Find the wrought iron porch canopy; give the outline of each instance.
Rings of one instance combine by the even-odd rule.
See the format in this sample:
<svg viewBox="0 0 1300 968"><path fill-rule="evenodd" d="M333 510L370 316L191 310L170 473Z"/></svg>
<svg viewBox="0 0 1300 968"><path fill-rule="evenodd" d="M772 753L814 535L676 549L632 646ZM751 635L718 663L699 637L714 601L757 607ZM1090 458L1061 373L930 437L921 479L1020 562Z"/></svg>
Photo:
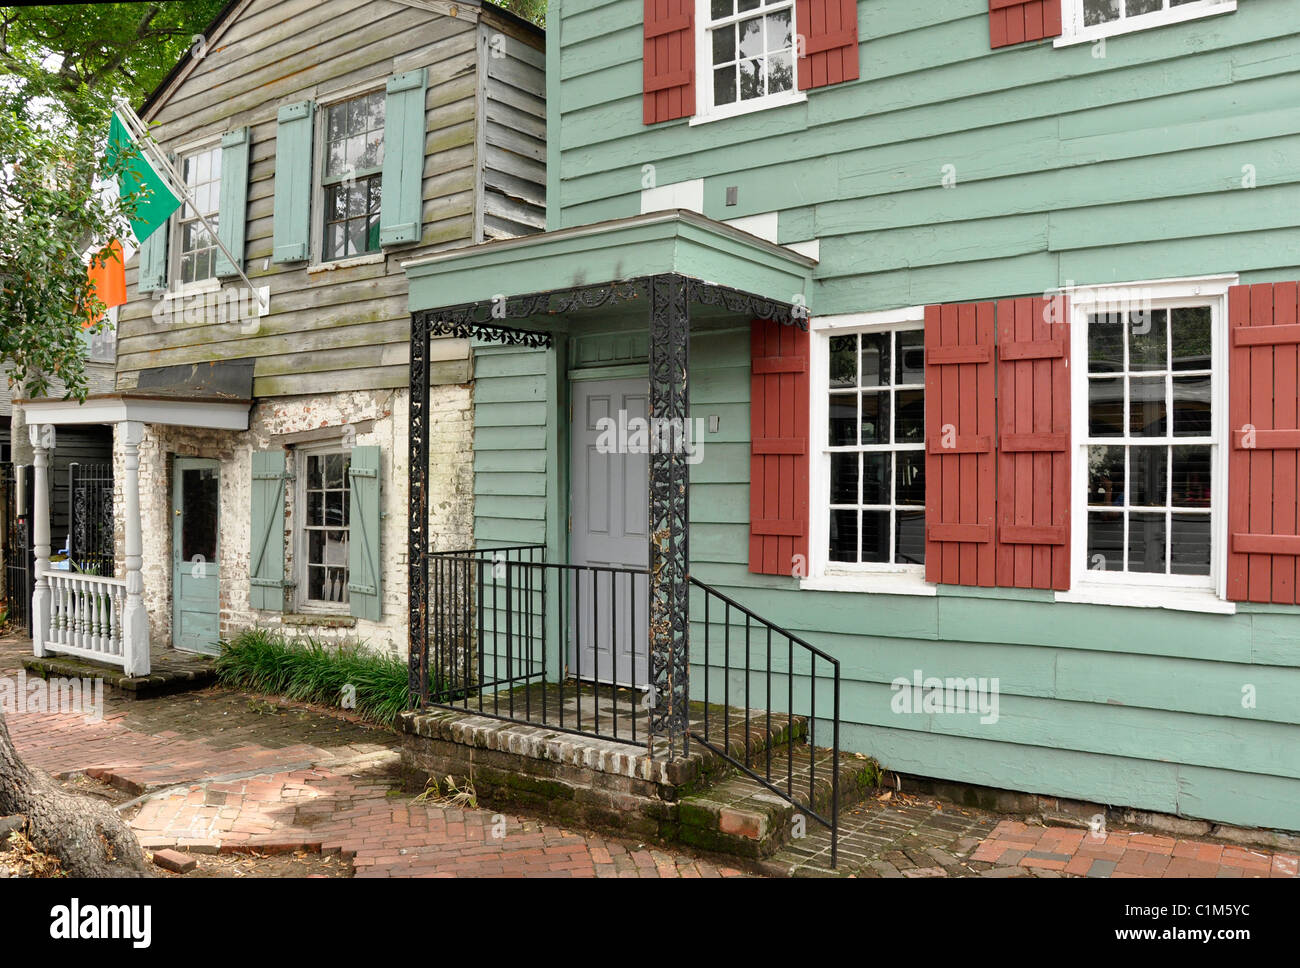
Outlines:
<svg viewBox="0 0 1300 968"><path fill-rule="evenodd" d="M687 281L689 304L728 313L793 322L805 319L815 259L693 212L675 209L441 253L405 263L413 323L432 334L536 346L549 345L556 319L576 312L638 304L649 311L650 279L674 275Z"/></svg>

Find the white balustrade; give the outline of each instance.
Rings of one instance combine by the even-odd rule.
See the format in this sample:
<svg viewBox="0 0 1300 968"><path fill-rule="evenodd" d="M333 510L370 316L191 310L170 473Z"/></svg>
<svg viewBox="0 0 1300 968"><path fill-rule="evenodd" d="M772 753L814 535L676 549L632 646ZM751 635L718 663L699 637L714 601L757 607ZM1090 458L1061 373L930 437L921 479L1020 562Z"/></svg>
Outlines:
<svg viewBox="0 0 1300 968"><path fill-rule="evenodd" d="M123 620L127 595L127 580L51 570L46 572L50 587L49 619L44 638L44 646L47 651L71 654L118 665L125 665L125 645L123 631Z"/></svg>

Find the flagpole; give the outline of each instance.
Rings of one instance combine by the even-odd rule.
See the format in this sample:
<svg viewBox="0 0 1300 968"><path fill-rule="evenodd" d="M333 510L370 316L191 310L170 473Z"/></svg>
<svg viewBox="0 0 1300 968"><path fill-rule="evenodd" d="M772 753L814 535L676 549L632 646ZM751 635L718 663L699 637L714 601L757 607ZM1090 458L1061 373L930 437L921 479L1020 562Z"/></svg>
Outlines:
<svg viewBox="0 0 1300 968"><path fill-rule="evenodd" d="M154 168L164 176L167 186L183 203L187 203L216 245L234 268L236 273L258 300L259 315L269 311L269 292L265 304L259 290L247 276L236 258L222 241L217 232L200 209L183 180L150 136L144 123L125 99L116 98L115 106L127 128L132 140Z"/></svg>

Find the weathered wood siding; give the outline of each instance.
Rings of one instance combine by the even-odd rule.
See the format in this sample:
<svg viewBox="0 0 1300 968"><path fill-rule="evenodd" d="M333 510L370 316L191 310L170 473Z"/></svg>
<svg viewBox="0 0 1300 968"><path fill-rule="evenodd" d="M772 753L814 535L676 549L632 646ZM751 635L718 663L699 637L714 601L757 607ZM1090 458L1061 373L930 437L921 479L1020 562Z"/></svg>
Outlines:
<svg viewBox="0 0 1300 968"><path fill-rule="evenodd" d="M479 241L522 236L544 231L546 223L546 85L544 44L539 36L485 10L480 26L480 137L479 160L483 190Z"/></svg>
<svg viewBox="0 0 1300 968"><path fill-rule="evenodd" d="M463 20L389 0L252 0L183 80L159 104L152 118L159 143L169 149L246 125L252 129L244 268L255 284L271 286L271 310L253 333L242 333L235 324L156 322L150 316L155 302L137 295L135 259L126 267L130 301L121 311L118 352L119 386L133 386L140 370L150 367L256 356L254 393L261 397L315 392L404 387L408 382L409 313L401 262L432 251L475 242L480 27L474 4L459 6ZM422 240L419 245L388 248L381 261L321 271L302 263L271 263L276 152L276 111L283 104L370 84L381 88L388 76L421 67L428 68ZM433 348L432 382L464 382L469 379L469 350L465 340L440 339Z"/></svg>

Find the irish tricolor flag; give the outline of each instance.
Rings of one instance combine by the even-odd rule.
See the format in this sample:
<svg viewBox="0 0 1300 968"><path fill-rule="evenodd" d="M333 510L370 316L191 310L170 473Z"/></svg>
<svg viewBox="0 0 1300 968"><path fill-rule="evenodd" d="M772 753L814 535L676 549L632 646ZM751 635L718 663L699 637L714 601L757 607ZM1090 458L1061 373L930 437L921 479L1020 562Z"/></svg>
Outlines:
<svg viewBox="0 0 1300 968"><path fill-rule="evenodd" d="M111 164L121 157L128 159L118 180L121 197L136 196L136 211L131 223L137 242L141 243L165 223L181 202L164 177L151 164L146 153L137 144L126 125L115 110L112 116L106 155Z"/></svg>

